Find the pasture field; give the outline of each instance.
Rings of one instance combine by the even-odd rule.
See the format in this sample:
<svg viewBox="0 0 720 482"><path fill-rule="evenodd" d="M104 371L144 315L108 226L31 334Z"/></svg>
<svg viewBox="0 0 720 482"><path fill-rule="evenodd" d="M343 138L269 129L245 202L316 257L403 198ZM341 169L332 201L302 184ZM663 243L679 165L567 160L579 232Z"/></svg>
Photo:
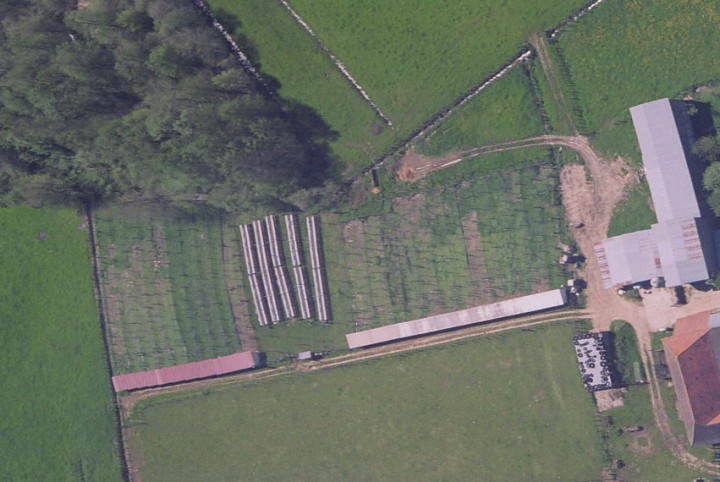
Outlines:
<svg viewBox="0 0 720 482"><path fill-rule="evenodd" d="M317 350L333 350L346 348L344 333L451 311L550 289L563 283L565 275L557 260L561 253L556 247L559 241L569 241L557 188L557 169L543 148L488 156L432 175L412 187L415 194L382 194L387 198L375 200L377 210L365 215L352 212L321 215L323 242L333 319L331 324L321 325L308 322L284 322L270 330L258 330L258 336L265 350L293 353L292 347ZM485 161L493 167L484 173L482 166ZM502 168L504 162L511 165L519 160L519 166Z"/></svg>
<svg viewBox="0 0 720 482"><path fill-rule="evenodd" d="M339 136L331 145L336 154L347 163L351 171L360 170L410 132L418 128L433 115L450 104L463 93L496 71L519 51L531 33L551 28L587 2L576 0L560 0L548 5L530 5L519 0L513 0L500 7L489 1L462 0L440 8L430 2L400 1L387 3L376 0L361 3L346 1L321 2L298 0L289 2L358 81L394 124L388 129L341 75L313 38L302 29L279 3L256 0L209 0L209 4L235 33L240 45L260 66L261 70L279 83L281 96L311 106Z"/></svg>
<svg viewBox="0 0 720 482"><path fill-rule="evenodd" d="M239 269L238 262L224 261L221 222L215 217L177 218L148 209L118 207L101 209L95 213L102 284L106 307L114 373L124 373L166 366L229 354L241 350L241 342L236 331L229 293L226 270Z"/></svg>
<svg viewBox="0 0 720 482"><path fill-rule="evenodd" d="M255 0L209 0L208 3L220 18L235 18L224 22L240 46L264 75L272 78L279 86L279 93L284 99L309 105L338 136L331 144L336 154L346 162L350 170L360 170L391 145L397 134L388 130L383 122L352 87L313 38L302 29L283 6L277 1Z"/></svg>
<svg viewBox="0 0 720 482"><path fill-rule="evenodd" d="M98 311L93 294L94 290L87 229L81 227L82 219L76 211L68 209L37 210L25 207L0 208L0 380L0 479L7 481L49 480L58 481L96 480L123 481L118 441L117 415L114 406Z"/></svg>
<svg viewBox="0 0 720 482"><path fill-rule="evenodd" d="M453 151L544 134L541 119L536 109L526 65L518 65L444 120L441 125L418 143L418 148L421 153L428 155L441 155Z"/></svg>
<svg viewBox="0 0 720 482"><path fill-rule="evenodd" d="M598 477L604 461L593 403L580 382L572 347L573 322L559 322L525 331L517 331L371 361L241 383L222 389L146 402L134 409L132 447L143 459L142 480L497 480L590 480Z"/></svg>
<svg viewBox="0 0 720 482"><path fill-rule="evenodd" d="M388 2L373 0L360 3L349 0L331 1L291 0L290 3L349 69L360 83L402 132L414 129L471 87L490 75L514 56L532 33L550 29L587 2L576 0L564 0L534 4L517 0L506 1L501 5L491 1L460 0L438 7L436 3L411 0Z"/></svg>
<svg viewBox="0 0 720 482"><path fill-rule="evenodd" d="M624 199L615 209L608 228L608 237L616 236L644 229L649 229L651 225L657 222L655 212L651 206L652 202L649 187L645 179L628 191Z"/></svg>
<svg viewBox="0 0 720 482"><path fill-rule="evenodd" d="M716 28L720 20L720 3L710 0L660 0L649 2L634 0L621 0L605 2L561 35L556 50L561 56L565 66L564 73L581 108L587 133L593 134L628 120L627 108L637 104L663 97L678 97L698 86L720 79L720 60L712 46L720 43L720 31ZM619 136L627 141L627 134Z"/></svg>

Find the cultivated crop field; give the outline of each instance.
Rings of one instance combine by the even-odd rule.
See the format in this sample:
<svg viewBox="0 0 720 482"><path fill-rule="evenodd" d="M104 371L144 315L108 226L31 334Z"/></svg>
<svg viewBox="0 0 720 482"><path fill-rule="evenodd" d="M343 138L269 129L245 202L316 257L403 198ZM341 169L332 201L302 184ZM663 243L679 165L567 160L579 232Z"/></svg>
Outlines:
<svg viewBox="0 0 720 482"><path fill-rule="evenodd" d="M208 217L177 219L167 215L130 209L110 208L95 212L102 282L106 305L114 373L123 373L171 365L229 354L241 350L243 341L236 329L236 320L249 322L238 258L229 251L238 246L235 230L227 229L228 240L223 239L223 229L219 219Z"/></svg>
<svg viewBox="0 0 720 482"><path fill-rule="evenodd" d="M429 182L414 194L393 199L383 214L347 221L338 216L324 216L326 254L331 293L337 312L352 314L347 320L359 329L421 317L548 289L563 281L563 273L558 263L557 241L567 240L562 209L557 193L557 170L547 159L528 157L526 166L483 176L471 171L454 180L449 176L439 185Z"/></svg>
<svg viewBox="0 0 720 482"><path fill-rule="evenodd" d="M597 478L604 463L593 403L581 385L572 347L573 323L560 322L527 331L519 331L362 363L237 384L225 389L148 403L136 409L133 448L145 461L141 471L143 480L588 480Z"/></svg>
<svg viewBox="0 0 720 482"><path fill-rule="evenodd" d="M289 2L357 80L393 123L393 128L388 128L337 70L327 55L279 3L254 0L210 0L209 4L235 33L240 45L260 65L262 72L279 82L281 95L312 107L339 136L332 144L333 150L354 170L367 166L372 159L386 150L396 141L419 127L434 114L450 104L464 92L490 75L516 55L532 32L550 29L586 2L576 0L560 0L548 5L531 5L518 0L507 2L501 7L490 1L461 0L438 8L435 4L409 1L382 2L375 0L360 3L345 1L322 2L299 0Z"/></svg>
<svg viewBox="0 0 720 482"><path fill-rule="evenodd" d="M414 194L394 195L375 200L375 212L361 216L354 212L321 215L323 243L333 320L327 325L306 321L283 322L270 329L256 330L261 346L267 351L285 353L306 350L333 350L346 348L344 335L350 332L451 311L550 289L563 283L566 275L557 261L562 253L556 246L559 241L570 242L558 193L558 171L545 149L529 149L488 156L432 175L413 187Z"/></svg>
<svg viewBox="0 0 720 482"><path fill-rule="evenodd" d="M7 481L52 480L89 480L122 481L117 424L97 307L93 295L94 290L87 229L81 227L82 217L74 210L47 209L39 210L19 206L0 210L0 374L0 479Z"/></svg>

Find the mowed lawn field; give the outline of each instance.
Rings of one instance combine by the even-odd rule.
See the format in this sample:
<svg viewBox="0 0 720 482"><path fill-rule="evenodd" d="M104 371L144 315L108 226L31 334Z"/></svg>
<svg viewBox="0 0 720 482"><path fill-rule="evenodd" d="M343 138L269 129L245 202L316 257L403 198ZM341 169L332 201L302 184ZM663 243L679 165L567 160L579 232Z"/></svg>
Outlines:
<svg viewBox="0 0 720 482"><path fill-rule="evenodd" d="M598 478L604 461L593 402L582 386L571 346L574 323L560 322L526 331L518 331L367 362L242 383L219 391L212 390L178 399L152 400L136 410L132 448L145 462L140 471L143 481L252 480L496 480L588 480Z"/></svg>
<svg viewBox="0 0 720 482"><path fill-rule="evenodd" d="M117 435L117 424L97 307L95 301L87 230L81 228L82 219L75 210L36 210L25 207L0 208L0 480L7 481L109 481L122 480Z"/></svg>
<svg viewBox="0 0 720 482"><path fill-rule="evenodd" d="M395 142L417 128L471 87L478 84L516 55L532 33L549 29L587 2L579 0L560 0L549 3L512 0L501 6L489 0L461 0L442 5L427 1L407 0L388 2L370 0L363 2L294 0L289 2L357 80L394 124L389 129L341 75L328 56L279 3L259 0L209 0L209 5L225 19L230 14L235 18L227 22L239 43L259 65L262 72L279 82L281 96L311 106L339 136L332 148L353 170L366 166Z"/></svg>

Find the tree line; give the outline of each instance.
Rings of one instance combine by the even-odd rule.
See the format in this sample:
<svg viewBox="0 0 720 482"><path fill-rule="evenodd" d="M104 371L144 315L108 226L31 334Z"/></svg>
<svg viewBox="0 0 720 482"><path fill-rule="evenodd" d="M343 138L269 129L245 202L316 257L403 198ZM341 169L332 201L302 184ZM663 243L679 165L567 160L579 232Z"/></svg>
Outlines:
<svg viewBox="0 0 720 482"><path fill-rule="evenodd" d="M306 207L327 192L335 192L336 167L327 143L334 135L312 109L262 95L205 17L192 3L170 0L3 0L0 28L0 202L106 201L120 199L158 199L170 202L194 201L229 211L258 212Z"/></svg>

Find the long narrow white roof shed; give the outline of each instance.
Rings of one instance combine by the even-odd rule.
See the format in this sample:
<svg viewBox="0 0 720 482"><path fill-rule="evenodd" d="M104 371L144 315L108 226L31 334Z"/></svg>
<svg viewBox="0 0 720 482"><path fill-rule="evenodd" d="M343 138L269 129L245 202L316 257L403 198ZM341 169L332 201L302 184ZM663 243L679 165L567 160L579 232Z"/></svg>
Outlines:
<svg viewBox="0 0 720 482"><path fill-rule="evenodd" d="M403 339L501 319L564 306L567 302L567 296L565 288L549 291L507 300L453 312L385 326L346 335L349 348L353 349L391 342Z"/></svg>

